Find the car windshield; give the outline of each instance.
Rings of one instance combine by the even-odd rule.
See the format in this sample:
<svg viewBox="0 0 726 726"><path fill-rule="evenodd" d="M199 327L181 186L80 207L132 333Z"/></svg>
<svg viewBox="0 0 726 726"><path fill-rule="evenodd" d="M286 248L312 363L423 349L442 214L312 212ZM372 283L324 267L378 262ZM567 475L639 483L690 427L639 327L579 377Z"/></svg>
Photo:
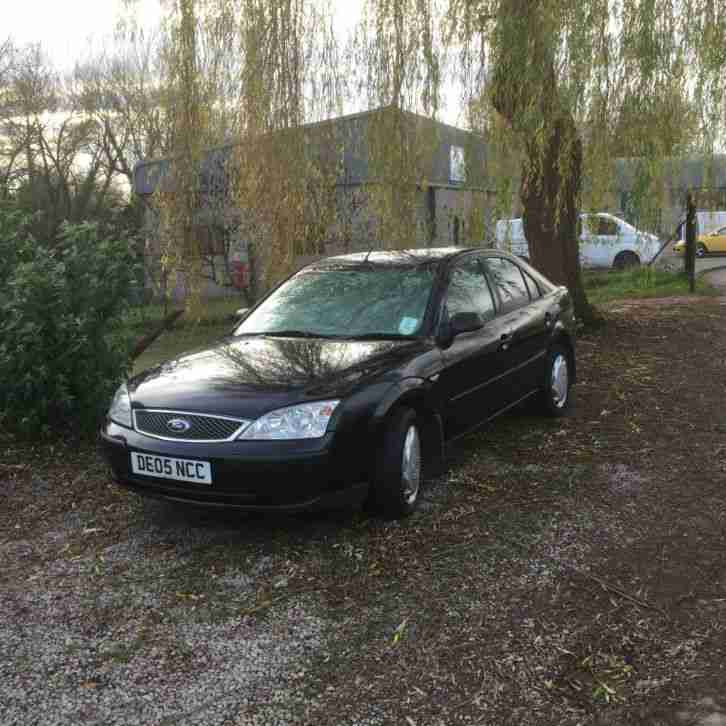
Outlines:
<svg viewBox="0 0 726 726"><path fill-rule="evenodd" d="M290 279L273 293L243 321L235 331L235 336L254 334L352 338L380 337L385 338L415 337L420 331L433 286L434 270L432 265L405 266L363 266L305 270Z"/></svg>

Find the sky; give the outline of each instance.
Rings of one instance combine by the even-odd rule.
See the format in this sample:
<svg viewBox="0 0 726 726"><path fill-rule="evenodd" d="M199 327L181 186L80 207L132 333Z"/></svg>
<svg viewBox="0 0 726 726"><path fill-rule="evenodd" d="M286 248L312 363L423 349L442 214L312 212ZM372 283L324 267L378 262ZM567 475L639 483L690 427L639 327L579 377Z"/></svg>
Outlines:
<svg viewBox="0 0 726 726"><path fill-rule="evenodd" d="M11 36L18 45L29 43L40 43L51 58L61 68L70 69L91 39L98 44L111 35L124 7L123 0L11 0L3 2L1 38ZM156 24L161 15L159 0L136 0L136 5L142 24Z"/></svg>
<svg viewBox="0 0 726 726"><path fill-rule="evenodd" d="M123 14L125 5L134 5L142 27L157 25L162 15L162 4L170 0L66 0L4 0L0 33L0 41L9 35L20 45L39 42L58 67L70 69L82 50L92 41L96 45L111 36L118 21ZM341 33L353 26L360 14L361 0L334 0L333 4L336 11L336 25Z"/></svg>
<svg viewBox="0 0 726 726"><path fill-rule="evenodd" d="M72 70L75 62L89 53L93 47L98 48L111 38L120 19L129 12L128 6L133 7L142 28L151 28L158 24L171 0L0 0L3 4L0 32L0 43L9 35L17 45L39 42L54 64L61 72ZM331 0L335 15L335 23L338 33L343 37L351 30L359 19L364 0ZM445 102L439 112L439 119L455 125L462 125L458 105L446 101L457 96L448 86L442 89Z"/></svg>

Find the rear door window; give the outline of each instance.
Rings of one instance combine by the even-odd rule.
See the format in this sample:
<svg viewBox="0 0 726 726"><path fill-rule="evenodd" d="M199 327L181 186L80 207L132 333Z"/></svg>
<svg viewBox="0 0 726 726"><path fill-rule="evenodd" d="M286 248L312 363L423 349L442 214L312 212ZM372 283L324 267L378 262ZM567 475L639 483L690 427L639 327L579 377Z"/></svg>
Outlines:
<svg viewBox="0 0 726 726"><path fill-rule="evenodd" d="M458 313L467 312L477 312L485 322L495 317L495 305L488 282L478 261L477 257L469 255L456 264L452 271L447 300L447 309L449 318Z"/></svg>
<svg viewBox="0 0 726 726"><path fill-rule="evenodd" d="M488 276L499 298L503 312L507 312L518 308L530 302L530 295L521 270L516 264L504 258L496 257L486 257L483 262Z"/></svg>

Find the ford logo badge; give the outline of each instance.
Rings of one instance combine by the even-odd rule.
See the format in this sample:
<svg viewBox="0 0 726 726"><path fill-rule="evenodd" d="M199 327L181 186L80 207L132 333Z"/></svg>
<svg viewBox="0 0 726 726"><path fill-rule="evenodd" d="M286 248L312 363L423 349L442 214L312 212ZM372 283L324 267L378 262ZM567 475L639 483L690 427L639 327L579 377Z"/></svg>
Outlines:
<svg viewBox="0 0 726 726"><path fill-rule="evenodd" d="M167 421L167 428L171 431L176 433L180 433L187 432L191 427L190 422L185 419L179 418L174 418Z"/></svg>

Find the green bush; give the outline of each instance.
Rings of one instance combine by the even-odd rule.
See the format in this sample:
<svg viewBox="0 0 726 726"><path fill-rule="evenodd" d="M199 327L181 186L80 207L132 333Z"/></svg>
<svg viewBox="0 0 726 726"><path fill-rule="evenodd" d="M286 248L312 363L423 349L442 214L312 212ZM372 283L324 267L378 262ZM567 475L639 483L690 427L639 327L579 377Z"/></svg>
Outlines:
<svg viewBox="0 0 726 726"><path fill-rule="evenodd" d="M129 241L100 237L94 224L66 225L51 246L40 243L27 233L27 217L0 212L0 259L9 260L0 273L0 426L19 434L87 432L96 426L115 388L130 366L130 340L122 325L123 316L137 278L134 248Z"/></svg>

